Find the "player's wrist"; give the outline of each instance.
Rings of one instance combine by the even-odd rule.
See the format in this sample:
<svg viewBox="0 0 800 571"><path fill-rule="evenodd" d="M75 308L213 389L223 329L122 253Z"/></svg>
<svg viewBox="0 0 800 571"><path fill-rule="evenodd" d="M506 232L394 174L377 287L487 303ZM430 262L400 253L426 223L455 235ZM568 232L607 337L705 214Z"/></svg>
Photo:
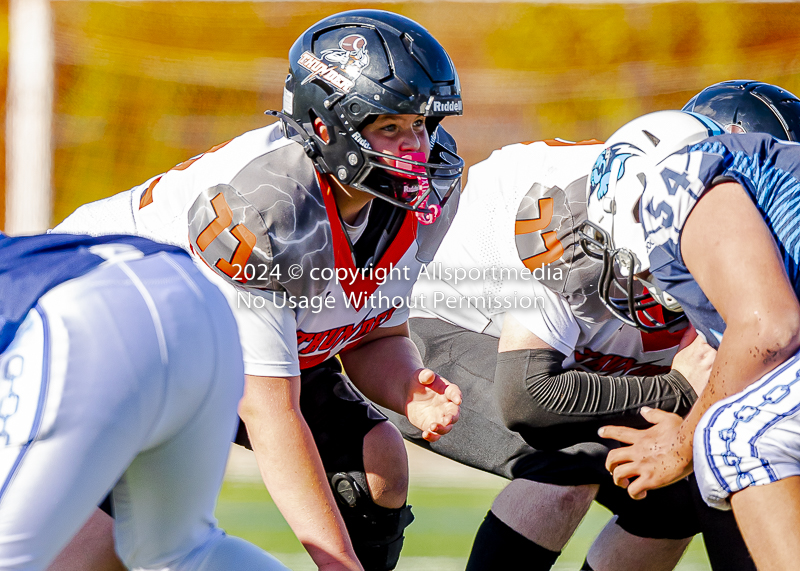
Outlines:
<svg viewBox="0 0 800 571"><path fill-rule="evenodd" d="M673 450L682 464L691 468L693 456L693 435L696 424L687 417L681 424L678 429L677 437L673 446Z"/></svg>
<svg viewBox="0 0 800 571"><path fill-rule="evenodd" d="M363 571L363 568L355 554L354 550L350 548L337 553L326 552L317 556L312 558L317 566L319 571Z"/></svg>

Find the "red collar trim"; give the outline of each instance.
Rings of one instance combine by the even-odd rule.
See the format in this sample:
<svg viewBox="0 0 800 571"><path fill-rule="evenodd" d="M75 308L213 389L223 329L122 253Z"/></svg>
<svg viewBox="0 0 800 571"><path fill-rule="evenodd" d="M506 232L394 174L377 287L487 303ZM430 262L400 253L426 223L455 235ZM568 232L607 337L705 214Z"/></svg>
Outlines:
<svg viewBox="0 0 800 571"><path fill-rule="evenodd" d="M354 295L358 298L357 293L363 293L361 299L362 303L353 306L360 310L367 298L375 292L380 285L378 277L387 275L391 268L397 265L401 258L416 239L417 231L417 220L411 211L406 211L402 225L398 233L380 259L378 263L374 266L375 271L364 274L359 272L356 278L351 285L351 277L339 284L348 296ZM345 268L348 272L348 276L352 276L356 270L351 249L341 222L331 187L325 178L317 174L332 234L335 268Z"/></svg>

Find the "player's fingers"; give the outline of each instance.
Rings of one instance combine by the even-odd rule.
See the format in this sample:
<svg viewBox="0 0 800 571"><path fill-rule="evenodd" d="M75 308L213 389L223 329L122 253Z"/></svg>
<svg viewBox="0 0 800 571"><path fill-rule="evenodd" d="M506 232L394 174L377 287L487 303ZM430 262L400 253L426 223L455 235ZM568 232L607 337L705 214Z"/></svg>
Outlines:
<svg viewBox="0 0 800 571"><path fill-rule="evenodd" d="M678 415L658 409L647 407L642 407L641 412L642 416L649 422L653 424L657 424L664 421L668 420Z"/></svg>
<svg viewBox="0 0 800 571"><path fill-rule="evenodd" d="M425 441L432 442L436 442L440 437L441 436L437 434L426 430L422 432L422 437Z"/></svg>
<svg viewBox="0 0 800 571"><path fill-rule="evenodd" d="M460 408L456 408L456 409L450 416L450 420L449 424L451 425L457 423L460 417Z"/></svg>
<svg viewBox="0 0 800 571"><path fill-rule="evenodd" d="M602 427L598 430L598 435L602 438L613 439L628 444L632 444L637 441L639 436L642 431L627 427L610 425Z"/></svg>
<svg viewBox="0 0 800 571"><path fill-rule="evenodd" d="M653 489L648 484L648 479L644 476L640 476L630 483L627 488L629 496L635 500L640 500L645 498L649 489Z"/></svg>
<svg viewBox="0 0 800 571"><path fill-rule="evenodd" d="M608 453L605 464L606 469L610 472L613 472L619 465L628 463L633 460L629 447L620 448L612 450Z"/></svg>
<svg viewBox="0 0 800 571"><path fill-rule="evenodd" d="M454 384L448 383L445 392L445 396L451 401L457 405L461 405L462 401L462 394L460 388Z"/></svg>
<svg viewBox="0 0 800 571"><path fill-rule="evenodd" d="M433 383L436 379L437 375L432 370L428 369L423 369L418 372L417 377L419 383L425 385L429 385Z"/></svg>
<svg viewBox="0 0 800 571"><path fill-rule="evenodd" d="M440 420L438 421L444 424L452 424L458 421L460 414L460 407L451 401L442 399L437 399L437 408L436 412L439 416Z"/></svg>
<svg viewBox="0 0 800 571"><path fill-rule="evenodd" d="M436 430L435 428L434 432L439 435L444 435L448 433L452 430L453 426L451 422L447 424L443 424L437 425Z"/></svg>
<svg viewBox="0 0 800 571"><path fill-rule="evenodd" d="M449 403L446 410L442 424L446 426L451 426L459 421L460 412L459 408L451 403Z"/></svg>
<svg viewBox="0 0 800 571"><path fill-rule="evenodd" d="M612 478L615 485L624 488L626 488L632 483L630 482L639 476L637 466L633 463L628 462L615 466L612 472Z"/></svg>

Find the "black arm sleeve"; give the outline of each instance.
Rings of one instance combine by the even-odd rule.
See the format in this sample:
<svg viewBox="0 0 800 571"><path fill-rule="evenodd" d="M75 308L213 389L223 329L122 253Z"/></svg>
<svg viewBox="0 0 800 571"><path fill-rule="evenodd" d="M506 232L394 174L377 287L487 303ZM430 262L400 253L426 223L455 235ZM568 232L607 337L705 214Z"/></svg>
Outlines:
<svg viewBox="0 0 800 571"><path fill-rule="evenodd" d="M501 415L507 427L519 433L533 447L539 449L560 449L581 442L602 441L597 434L598 428L611 424L642 428L650 426L640 414L641 407L646 406L685 415L698 397L684 376L675 369L664 375L644 377L640 376L614 377L574 370L563 370L564 355L552 349L510 351L498 354L494 385Z"/></svg>

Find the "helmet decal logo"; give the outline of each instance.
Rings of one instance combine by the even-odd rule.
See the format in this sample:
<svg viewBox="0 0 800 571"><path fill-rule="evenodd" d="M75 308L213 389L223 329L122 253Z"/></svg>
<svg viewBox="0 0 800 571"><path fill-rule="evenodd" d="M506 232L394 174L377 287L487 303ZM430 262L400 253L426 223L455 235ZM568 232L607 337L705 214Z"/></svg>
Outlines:
<svg viewBox="0 0 800 571"><path fill-rule="evenodd" d="M359 132L354 130L351 134L352 138L361 146L366 149L372 149L371 145Z"/></svg>
<svg viewBox="0 0 800 571"><path fill-rule="evenodd" d="M362 36L358 34L350 34L342 39L339 43L339 49L327 49L322 52L322 59L339 64L337 67L354 80L361 75L363 69L367 67L370 61L369 54L366 48L367 44L367 40Z"/></svg>
<svg viewBox="0 0 800 571"><path fill-rule="evenodd" d="M618 143L608 148L599 156L594 165L590 177L590 182L592 193L596 195L598 199L602 199L608 192L612 172L616 163L620 165L616 177L617 182L623 177L625 170L625 163L630 156L638 155L639 149L627 143Z"/></svg>
<svg viewBox="0 0 800 571"><path fill-rule="evenodd" d="M350 92L355 84L355 80L360 76L364 68L368 66L370 61L368 52L366 48L367 40L359 34L350 34L339 41L339 49L327 49L322 52L322 58L339 65L329 65L309 51L304 52L297 63L311 72L301 83L302 86L319 77L343 92Z"/></svg>
<svg viewBox="0 0 800 571"><path fill-rule="evenodd" d="M406 201L414 203L418 207L428 212L416 212L416 217L419 223L426 225L433 224L443 211L439 204L428 205L428 197L430 189L430 182L424 167L406 161L426 162L427 158L423 152L411 152L400 156L401 157L393 162L396 168L409 171L409 174L393 173L395 176L415 180L417 184L404 184L401 198ZM417 197L424 197L420 202Z"/></svg>
<svg viewBox="0 0 800 571"><path fill-rule="evenodd" d="M330 66L322 61L310 52L306 51L300 57L297 63L311 72L300 84L304 85L319 77L341 91L345 92L349 92L355 84L353 80L338 71L336 66Z"/></svg>
<svg viewBox="0 0 800 571"><path fill-rule="evenodd" d="M447 101L437 100L432 98L432 102L430 105L431 110L435 113L444 114L461 114L463 111L463 104L460 99Z"/></svg>
<svg viewBox="0 0 800 571"><path fill-rule="evenodd" d="M748 131L740 124L729 124L724 126L725 132L732 134L744 134Z"/></svg>

